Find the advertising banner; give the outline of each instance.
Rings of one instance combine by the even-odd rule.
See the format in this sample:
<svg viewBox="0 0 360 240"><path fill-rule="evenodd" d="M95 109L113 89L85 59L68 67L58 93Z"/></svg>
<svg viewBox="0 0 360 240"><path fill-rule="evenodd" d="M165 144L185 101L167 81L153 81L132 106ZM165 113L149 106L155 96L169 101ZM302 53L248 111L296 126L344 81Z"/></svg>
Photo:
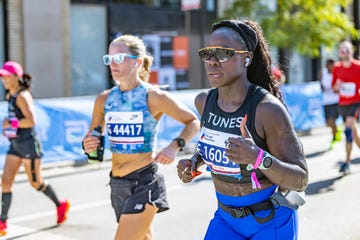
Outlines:
<svg viewBox="0 0 360 240"><path fill-rule="evenodd" d="M89 129L95 96L89 96L87 97L61 98L53 99L39 99L34 101L35 106L36 130L44 152L43 163L47 163L72 160L75 161L86 160L81 145L81 141ZM306 130L318 127L323 127L325 123L322 106L322 96L320 87L318 82L283 86L284 98L292 120L297 131ZM157 149L163 148L178 136L183 126L183 124L174 120L166 115L164 115L160 122L159 135L157 141ZM197 113L193 103L196 95L205 89L194 90L172 91L173 96L189 107ZM0 134L0 170L3 167L7 150L9 146L9 142L7 138ZM0 102L0 119L6 118L7 113L7 102ZM185 150L193 151L195 145L198 139L198 135L189 143L187 143ZM105 146L105 156L109 157L110 153L107 144Z"/></svg>
<svg viewBox="0 0 360 240"><path fill-rule="evenodd" d="M200 9L201 7L201 0L181 0L181 7L182 11L195 10Z"/></svg>
<svg viewBox="0 0 360 240"><path fill-rule="evenodd" d="M307 83L295 84L287 84L283 85L284 100L289 112L296 130L299 131L309 130L313 128L316 128L324 126L325 122L322 99L322 93L319 82L305 82Z"/></svg>

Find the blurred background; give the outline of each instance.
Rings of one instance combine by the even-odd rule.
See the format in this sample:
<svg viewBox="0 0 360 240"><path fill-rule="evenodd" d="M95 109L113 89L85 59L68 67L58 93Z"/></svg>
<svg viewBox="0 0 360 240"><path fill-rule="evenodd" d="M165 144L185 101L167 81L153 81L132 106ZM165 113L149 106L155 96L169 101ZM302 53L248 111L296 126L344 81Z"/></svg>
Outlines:
<svg viewBox="0 0 360 240"><path fill-rule="evenodd" d="M204 46L211 24L219 19L233 17L250 18L259 22L269 43L274 63L285 74L285 84L294 84L318 80L317 76L327 57L337 58L336 45L341 39L350 39L358 49L359 9L359 0L303 1L291 0L142 0L0 0L0 62L11 60L20 62L26 71L32 74L34 80L32 90L34 98L54 98L93 95L112 85L108 69L102 62L102 57L107 51L108 43L115 37L125 33L131 33L142 37L155 58L151 82L169 85L170 90L209 88L202 64L197 54L197 50ZM0 99L4 99L4 90L0 87ZM359 58L357 50L355 58Z"/></svg>
<svg viewBox="0 0 360 240"><path fill-rule="evenodd" d="M84 156L81 147L81 139L88 130L95 95L113 85L109 69L102 63L102 56L107 53L108 43L118 36L129 33L142 37L154 59L150 81L155 84L168 85L168 90L195 111L192 101L198 92L210 87L204 71L203 63L198 56L198 49L204 46L212 24L223 18L248 18L256 21L262 26L266 40L268 41L273 62L274 74L278 76L283 88L285 101L297 131L308 131L313 128L325 126L322 104L322 94L317 75L329 57L337 59L337 44L344 39L351 40L355 48L355 58L359 57L359 0L0 0L0 63L10 60L19 62L33 78L31 91L35 100L37 123L36 127L45 153L44 162L68 160L83 160ZM158 144L160 148L178 134L181 125L166 117L162 119ZM5 92L1 84L0 91L0 120L6 116L7 104L5 100ZM0 135L0 170L9 144L7 139Z"/></svg>

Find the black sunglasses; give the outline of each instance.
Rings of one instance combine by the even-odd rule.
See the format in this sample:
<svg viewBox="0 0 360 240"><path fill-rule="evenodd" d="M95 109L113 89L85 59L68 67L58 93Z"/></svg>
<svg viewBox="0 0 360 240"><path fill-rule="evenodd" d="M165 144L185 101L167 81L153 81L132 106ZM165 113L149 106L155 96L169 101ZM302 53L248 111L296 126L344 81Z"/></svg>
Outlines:
<svg viewBox="0 0 360 240"><path fill-rule="evenodd" d="M209 62L211 58L215 56L216 58L220 63L225 62L227 61L237 53L249 53L249 51L246 51L236 50L232 48L226 48L218 46L214 46L212 47L208 47L202 48L198 50L199 55L204 62Z"/></svg>

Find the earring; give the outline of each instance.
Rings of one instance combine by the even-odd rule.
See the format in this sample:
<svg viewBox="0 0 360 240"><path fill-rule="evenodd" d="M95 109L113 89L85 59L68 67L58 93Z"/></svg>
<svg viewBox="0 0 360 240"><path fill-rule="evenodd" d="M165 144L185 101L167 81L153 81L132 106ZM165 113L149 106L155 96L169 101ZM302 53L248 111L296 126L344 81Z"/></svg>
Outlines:
<svg viewBox="0 0 360 240"><path fill-rule="evenodd" d="M245 60L245 65L244 63L245 67L248 67L250 64L251 59L248 57L246 57Z"/></svg>

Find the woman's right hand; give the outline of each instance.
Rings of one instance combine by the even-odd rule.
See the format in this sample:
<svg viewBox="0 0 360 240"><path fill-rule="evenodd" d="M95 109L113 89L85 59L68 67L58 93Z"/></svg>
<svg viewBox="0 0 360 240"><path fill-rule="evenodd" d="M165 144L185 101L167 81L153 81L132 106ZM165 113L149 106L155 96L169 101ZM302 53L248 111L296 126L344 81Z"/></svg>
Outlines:
<svg viewBox="0 0 360 240"><path fill-rule="evenodd" d="M185 183L191 182L195 177L200 175L203 173L199 171L198 172L198 168L196 159L192 158L190 159L183 159L178 162L177 169L178 175L181 181Z"/></svg>
<svg viewBox="0 0 360 240"><path fill-rule="evenodd" d="M179 159L177 166L177 170L178 176L181 181L185 183L187 183L191 182L194 177L192 176L191 171L191 167L192 161L189 159L181 159L180 161Z"/></svg>
<svg viewBox="0 0 360 240"><path fill-rule="evenodd" d="M8 118L4 118L2 122L2 129L8 128L12 126L11 125Z"/></svg>
<svg viewBox="0 0 360 240"><path fill-rule="evenodd" d="M85 152L89 154L91 152L97 150L98 147L100 143L100 139L98 137L90 135L92 134L90 133L89 133L83 138L82 143L82 145Z"/></svg>

